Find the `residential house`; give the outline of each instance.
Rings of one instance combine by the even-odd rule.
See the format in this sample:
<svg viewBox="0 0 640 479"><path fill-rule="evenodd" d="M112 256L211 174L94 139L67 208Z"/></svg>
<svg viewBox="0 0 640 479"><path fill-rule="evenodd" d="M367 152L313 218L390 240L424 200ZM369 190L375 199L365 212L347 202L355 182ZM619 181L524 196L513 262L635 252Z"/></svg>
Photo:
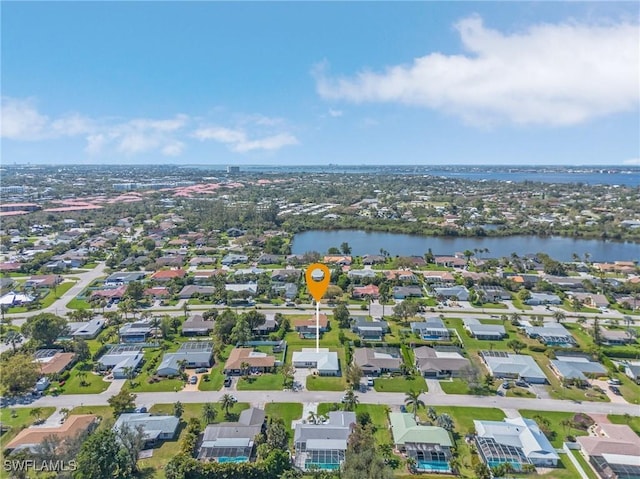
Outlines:
<svg viewBox="0 0 640 479"><path fill-rule="evenodd" d="M352 263L352 257L348 255L325 255L322 262L326 264L330 264L344 266L350 266Z"/></svg>
<svg viewBox="0 0 640 479"><path fill-rule="evenodd" d="M248 294L253 295L257 294L257 283L253 282L243 283L225 284L225 290L234 292L238 293L243 292Z"/></svg>
<svg viewBox="0 0 640 479"><path fill-rule="evenodd" d="M211 286L195 285L186 285L181 290L178 295L180 299L189 299L196 295L207 296L215 294L215 287Z"/></svg>
<svg viewBox="0 0 640 479"><path fill-rule="evenodd" d="M361 339L372 341L382 341L385 334L390 330L387 322L383 320L374 320L370 321L365 317L358 317L356 318L352 318L352 331L358 334Z"/></svg>
<svg viewBox="0 0 640 479"><path fill-rule="evenodd" d="M246 371L250 374L272 372L275 366L275 357L259 351L256 351L252 348L234 348L230 353L228 359L225 364L223 372L227 375L238 375L242 374Z"/></svg>
<svg viewBox="0 0 640 479"><path fill-rule="evenodd" d="M286 300L292 300L296 298L298 293L298 286L294 283L283 283L279 284L272 284L272 290L277 293L282 295Z"/></svg>
<svg viewBox="0 0 640 479"><path fill-rule="evenodd" d="M354 364L361 368L361 369L366 376L377 376L388 373L399 372L402 363L402 359L398 348L355 348L353 355L353 360Z"/></svg>
<svg viewBox="0 0 640 479"><path fill-rule="evenodd" d="M627 376L628 377L637 383L640 383L640 362L624 362L624 371Z"/></svg>
<svg viewBox="0 0 640 479"><path fill-rule="evenodd" d="M399 281L405 284L417 284L418 280L415 274L410 270L406 270L403 269L399 270L388 270L383 272L387 280L392 281Z"/></svg>
<svg viewBox="0 0 640 479"><path fill-rule="evenodd" d="M221 263L225 266L230 266L235 264L248 263L248 255L229 253L223 257Z"/></svg>
<svg viewBox="0 0 640 479"><path fill-rule="evenodd" d="M371 284L369 285L357 287L353 287L352 296L355 299L359 299L368 298L377 299L379 296L379 288L375 285Z"/></svg>
<svg viewBox="0 0 640 479"><path fill-rule="evenodd" d="M227 271L220 269L214 270L197 270L193 272L194 284L208 284L212 283L215 277L221 275L223 276L227 274Z"/></svg>
<svg viewBox="0 0 640 479"><path fill-rule="evenodd" d="M451 333L442 320L438 317L430 317L421 322L411 322L410 324L412 332L416 334L421 338L425 340L436 341L449 341L451 337Z"/></svg>
<svg viewBox="0 0 640 479"><path fill-rule="evenodd" d="M337 353L329 350L328 348L319 348L316 352L316 348L302 348L302 350L293 352L292 357L292 363L294 367L307 368L315 368L320 376L335 376L339 375L340 371L339 361Z"/></svg>
<svg viewBox="0 0 640 479"><path fill-rule="evenodd" d="M594 378L607 375L607 369L601 364L592 360L586 355L556 355L556 359L550 360L550 368L560 379L571 380L578 380L583 382L587 382L589 378Z"/></svg>
<svg viewBox="0 0 640 479"><path fill-rule="evenodd" d="M463 318L464 329L470 334L470 336L480 340L490 340L494 341L499 340L507 336L506 331L504 326L500 324L486 324L475 318Z"/></svg>
<svg viewBox="0 0 640 479"><path fill-rule="evenodd" d="M205 320L202 315L198 314L194 314L188 318L182 325L181 334L184 336L208 336L214 327L214 321L209 320Z"/></svg>
<svg viewBox="0 0 640 479"><path fill-rule="evenodd" d="M502 301L511 299L511 295L508 291L503 288L499 286L487 285L481 285L474 287L479 295L484 295L484 300L489 302L496 303Z"/></svg>
<svg viewBox="0 0 640 479"><path fill-rule="evenodd" d="M206 256L196 256L189 261L189 265L192 267L196 267L204 265L214 265L218 262L215 258Z"/></svg>
<svg viewBox="0 0 640 479"><path fill-rule="evenodd" d="M156 373L158 376L167 377L177 376L181 373L183 366L187 368L199 368L203 367L210 368L213 362L213 343L208 341L189 341L182 344L176 353L165 353Z"/></svg>
<svg viewBox="0 0 640 479"><path fill-rule="evenodd" d="M144 291L144 296L153 300L158 300L168 298L171 294L167 287L163 287L155 286L157 287L146 288Z"/></svg>
<svg viewBox="0 0 640 479"><path fill-rule="evenodd" d="M181 254L175 254L177 255L164 256L160 257L155 260L155 269L164 268L166 267L171 268L182 268L185 264L185 257Z"/></svg>
<svg viewBox="0 0 640 479"><path fill-rule="evenodd" d="M434 296L440 299L443 299L459 301L468 301L469 297L469 292L465 286L459 285L454 286L440 287L433 287L433 292Z"/></svg>
<svg viewBox="0 0 640 479"><path fill-rule="evenodd" d="M259 264L279 264L284 261L284 257L280 255L271 254L263 253L258 257L257 262Z"/></svg>
<svg viewBox="0 0 640 479"><path fill-rule="evenodd" d="M568 294L571 298L575 298L579 301L585 306L590 308L603 309L607 308L609 305L609 301L604 294L586 293L577 292L573 292Z"/></svg>
<svg viewBox="0 0 640 479"><path fill-rule="evenodd" d="M62 276L54 274L50 275L40 275L32 276L25 281L24 285L25 289L33 288L34 289L49 289L53 288L62 282L63 280Z"/></svg>
<svg viewBox="0 0 640 479"><path fill-rule="evenodd" d="M394 444L396 449L404 455L413 459L417 472L453 473L449 463L454 445L451 435L446 429L435 426L418 425L411 414L405 413L391 412L389 416Z"/></svg>
<svg viewBox="0 0 640 479"><path fill-rule="evenodd" d="M541 293L531 292L529 298L524 301L525 304L530 305L557 305L562 304L562 301L558 295L549 293Z"/></svg>
<svg viewBox="0 0 640 479"><path fill-rule="evenodd" d="M434 261L435 265L453 268L464 268L467 263L467 259L461 258L454 256L435 256Z"/></svg>
<svg viewBox="0 0 640 479"><path fill-rule="evenodd" d="M427 283L451 284L455 282L455 279L452 273L448 271L424 271L423 274L424 278Z"/></svg>
<svg viewBox="0 0 640 479"><path fill-rule="evenodd" d="M541 326L532 326L528 321L522 321L525 334L531 338L537 339L542 343L549 346L573 347L576 343L576 342L572 335L562 324L546 322Z"/></svg>
<svg viewBox="0 0 640 479"><path fill-rule="evenodd" d="M128 284L135 281L140 281L144 279L146 275L146 272L116 272L108 276L104 281L104 286L119 286L124 284Z"/></svg>
<svg viewBox="0 0 640 479"><path fill-rule="evenodd" d="M394 299L400 300L409 298L413 297L420 298L424 295L421 287L417 286L394 286L392 289L392 294Z"/></svg>
<svg viewBox="0 0 640 479"><path fill-rule="evenodd" d="M367 255L369 254L362 256L362 264L367 265L382 264L386 262L386 257L381 255Z"/></svg>
<svg viewBox="0 0 640 479"><path fill-rule="evenodd" d="M469 360L463 356L458 348L433 348L426 346L422 346L414 349L415 365L424 377L439 379L449 377L456 377L460 375L460 371L471 365Z"/></svg>
<svg viewBox="0 0 640 479"><path fill-rule="evenodd" d="M328 415L328 421L316 424L312 423L300 423L296 424L294 436L294 446L295 450L294 459L295 466L305 471L319 469L334 471L340 468L344 460L348 440L356 423L356 416L354 412L338 411L331 411Z"/></svg>
<svg viewBox="0 0 640 479"><path fill-rule="evenodd" d="M142 348L134 345L115 345L100 358L97 363L99 371L110 371L114 379L126 379L132 376L142 363L143 357Z"/></svg>
<svg viewBox="0 0 640 479"><path fill-rule="evenodd" d="M2 296L0 299L0 306L4 307L8 307L19 306L31 303L36 299L32 296L27 294L10 291Z"/></svg>
<svg viewBox="0 0 640 479"><path fill-rule="evenodd" d="M514 354L503 351L492 350L494 351L481 351L479 355L487 367L491 375L496 378L503 379L521 379L533 384L543 384L547 382L547 378L535 361L533 357L526 355Z"/></svg>
<svg viewBox="0 0 640 479"><path fill-rule="evenodd" d="M63 350L53 349L41 349L34 352L35 361L40 367L41 373L45 375L59 374L71 368L75 362L77 358L76 354L72 352L64 352Z"/></svg>
<svg viewBox="0 0 640 479"><path fill-rule="evenodd" d="M348 271L347 276L351 279L359 282L366 278L375 278L377 274L375 270L367 269L353 269Z"/></svg>
<svg viewBox="0 0 640 479"><path fill-rule="evenodd" d="M623 345L628 344L635 343L635 337L625 330L611 329L600 327L600 333L601 343L604 345Z"/></svg>
<svg viewBox="0 0 640 479"><path fill-rule="evenodd" d="M90 297L91 299L98 298L103 298L111 302L116 301L120 301L124 296L128 286L123 285L113 288L95 290L91 291Z"/></svg>
<svg viewBox="0 0 640 479"><path fill-rule="evenodd" d="M602 479L634 479L640 477L640 444L637 434L626 424L621 425L604 423L598 423L592 430L592 434L585 436L580 436L576 438L582 452L589 463Z"/></svg>
<svg viewBox="0 0 640 479"><path fill-rule="evenodd" d="M171 270L161 270L157 271L151 276L151 280L164 283L174 279L178 279L186 277L186 271L182 269L173 269Z"/></svg>
<svg viewBox="0 0 640 479"><path fill-rule="evenodd" d="M306 319L298 319L294 321L293 326L296 332L298 332L301 337L306 339L315 338L317 333L321 337L323 333L327 331L329 323L327 315L323 313L319 314L318 328L316 324L316 314Z"/></svg>
<svg viewBox="0 0 640 479"><path fill-rule="evenodd" d="M67 323L69 330L69 336L70 336L76 339L95 339L105 326L105 319L101 317L96 317L87 322L75 322Z"/></svg>
<svg viewBox="0 0 640 479"><path fill-rule="evenodd" d="M152 447L156 445L158 441L175 439L180 421L178 417L171 415L153 415L149 413L122 413L116 421L112 429L115 431L120 431L126 428L133 430L140 428L143 435L143 439L146 447Z"/></svg>
<svg viewBox="0 0 640 479"><path fill-rule="evenodd" d="M500 464L510 463L516 471L522 471L524 465L531 464L537 467L556 467L559 460L558 454L535 421L521 417L507 418L502 421L483 421L473 420L476 433L475 442L478 453L483 462L490 467L494 467Z"/></svg>
<svg viewBox="0 0 640 479"><path fill-rule="evenodd" d="M144 343L152 335L153 327L150 321L146 320L140 320L132 323L127 323L120 327L119 332L120 341L124 343Z"/></svg>
<svg viewBox="0 0 640 479"><path fill-rule="evenodd" d="M15 282L12 278L8 277L0 277L0 292L3 293L8 291L13 288Z"/></svg>
<svg viewBox="0 0 640 479"><path fill-rule="evenodd" d="M202 461L233 462L247 462L252 458L255 437L263 431L265 418L265 410L254 408L242 410L237 422L226 422L208 425L204 431L198 452L197 458Z"/></svg>
<svg viewBox="0 0 640 479"><path fill-rule="evenodd" d="M288 268L284 269L278 269L272 271L271 276L272 281L277 282L282 282L286 283L291 282L296 282L300 278L301 274L301 270L293 268Z"/></svg>
<svg viewBox="0 0 640 479"><path fill-rule="evenodd" d="M228 236L234 238L236 238L242 236L246 234L246 231L238 228L233 227L226 230L227 237Z"/></svg>
<svg viewBox="0 0 640 479"><path fill-rule="evenodd" d="M33 426L23 429L10 441L4 446L6 451L10 453L16 453L21 451L36 452L41 444L47 439L52 437L61 442L74 439L83 434L88 434L96 427L98 420L98 416L91 414L84 415L69 415L66 420L62 424L54 426Z"/></svg>

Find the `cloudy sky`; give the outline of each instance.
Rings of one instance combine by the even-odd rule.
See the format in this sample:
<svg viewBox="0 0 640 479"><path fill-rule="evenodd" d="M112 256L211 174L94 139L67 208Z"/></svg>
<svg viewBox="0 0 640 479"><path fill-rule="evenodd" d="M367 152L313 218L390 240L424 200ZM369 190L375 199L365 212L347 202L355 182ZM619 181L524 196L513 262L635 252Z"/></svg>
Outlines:
<svg viewBox="0 0 640 479"><path fill-rule="evenodd" d="M640 164L640 4L636 2L435 2L193 3L2 2L2 163L32 163L321 164L581 164L624 165Z"/></svg>

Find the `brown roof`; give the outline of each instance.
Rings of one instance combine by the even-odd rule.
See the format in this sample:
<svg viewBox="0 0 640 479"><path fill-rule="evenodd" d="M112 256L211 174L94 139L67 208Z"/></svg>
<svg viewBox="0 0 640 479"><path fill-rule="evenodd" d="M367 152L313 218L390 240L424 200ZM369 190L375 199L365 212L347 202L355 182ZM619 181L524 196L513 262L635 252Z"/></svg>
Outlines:
<svg viewBox="0 0 640 479"><path fill-rule="evenodd" d="M294 321L294 328L304 327L308 327L315 328L316 324L316 318L315 314L309 318L305 319L298 319ZM319 323L321 328L326 328L328 324L328 318L326 314L320 312L319 319Z"/></svg>
<svg viewBox="0 0 640 479"><path fill-rule="evenodd" d="M605 454L613 454L637 456L640 455L640 440L633 430L628 425L599 424L596 429L598 436L583 436L576 438L585 453L590 456L599 456Z"/></svg>
<svg viewBox="0 0 640 479"><path fill-rule="evenodd" d="M67 368L69 364L73 362L76 356L75 353L69 352L60 352L62 353L57 353L49 360L45 362L40 362L41 366L41 370L42 374L54 374L59 373L63 371Z"/></svg>
<svg viewBox="0 0 640 479"><path fill-rule="evenodd" d="M269 368L275 366L275 358L269 355L265 356L251 357L251 353L253 353L253 348L234 348L231 352L227 361L225 364L225 370L240 370L242 363L246 363L253 367L258 367Z"/></svg>
<svg viewBox="0 0 640 479"><path fill-rule="evenodd" d="M174 270L162 270L158 271L152 275L151 279L164 279L181 278L186 275L186 271L179 269Z"/></svg>
<svg viewBox="0 0 640 479"><path fill-rule="evenodd" d="M97 418L97 415L70 415L62 425L54 427L32 427L24 429L18 433L19 434L4 447L11 450L21 446L41 444L46 437L53 435L60 439L64 439L75 436L82 431L86 431Z"/></svg>

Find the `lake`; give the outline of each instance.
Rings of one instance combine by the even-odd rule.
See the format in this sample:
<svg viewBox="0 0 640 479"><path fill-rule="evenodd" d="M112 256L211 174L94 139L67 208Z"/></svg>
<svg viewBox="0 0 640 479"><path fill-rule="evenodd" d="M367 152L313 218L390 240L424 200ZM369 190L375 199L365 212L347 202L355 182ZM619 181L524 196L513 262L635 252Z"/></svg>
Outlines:
<svg viewBox="0 0 640 479"><path fill-rule="evenodd" d="M488 248L490 252L478 254L479 257L494 257L509 256L514 252L520 256L542 252L548 254L553 258L562 261L572 261L573 252L583 258L585 253L590 253L590 261L640 261L640 244L562 237L515 236L507 237L435 237L379 232L367 232L360 230L312 230L294 235L292 246L292 254L302 254L308 251L317 251L325 254L330 247L340 247L341 243L348 242L352 249L352 255L380 254L380 248L386 249L391 255L424 255L430 247L434 255L451 255L456 252Z"/></svg>

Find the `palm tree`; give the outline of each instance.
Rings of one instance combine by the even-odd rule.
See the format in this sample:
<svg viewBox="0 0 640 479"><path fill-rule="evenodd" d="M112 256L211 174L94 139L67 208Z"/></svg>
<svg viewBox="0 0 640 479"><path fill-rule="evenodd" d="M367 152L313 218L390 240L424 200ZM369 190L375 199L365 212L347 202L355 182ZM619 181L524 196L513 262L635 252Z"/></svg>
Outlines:
<svg viewBox="0 0 640 479"><path fill-rule="evenodd" d="M353 390L348 390L343 399L344 410L347 411L353 411L359 402L358 396L356 396Z"/></svg>
<svg viewBox="0 0 640 479"><path fill-rule="evenodd" d="M453 420L449 414L444 413L439 415L437 419L437 423L438 427L440 427L448 431L452 431L454 426L454 424Z"/></svg>
<svg viewBox="0 0 640 479"><path fill-rule="evenodd" d="M557 310L555 312L554 310L553 316L557 323L561 323L565 318L566 320L566 315L563 311Z"/></svg>
<svg viewBox="0 0 640 479"><path fill-rule="evenodd" d="M420 407L425 408L425 403L420 399L420 395L424 392L422 391L417 391L411 390L405 394L405 402L404 400L406 406L411 406L413 411L413 417L415 422L417 416L418 410Z"/></svg>
<svg viewBox="0 0 640 479"><path fill-rule="evenodd" d="M215 420L217 415L217 411L212 403L209 402L204 404L202 414L202 418L205 425L212 424ZM225 407L224 405L223 403L223 407Z"/></svg>
<svg viewBox="0 0 640 479"><path fill-rule="evenodd" d="M34 407L30 412L30 416L34 417L35 421L37 422L40 420L42 412L42 408L38 407Z"/></svg>
<svg viewBox="0 0 640 479"><path fill-rule="evenodd" d="M77 375L77 376L80 381L80 386L87 386L88 384L86 380L87 374L85 371L79 371Z"/></svg>
<svg viewBox="0 0 640 479"><path fill-rule="evenodd" d="M236 401L236 400L232 395L228 394L224 394L220 400L221 406L225 411L225 415L229 417L229 409L235 405Z"/></svg>
<svg viewBox="0 0 640 479"><path fill-rule="evenodd" d="M184 407L182 403L179 401L177 401L174 405L173 409L175 417L180 418L182 415L184 411Z"/></svg>
<svg viewBox="0 0 640 479"><path fill-rule="evenodd" d="M242 361L240 367L243 373L244 378L247 379L249 375L250 365L249 363Z"/></svg>
<svg viewBox="0 0 640 479"><path fill-rule="evenodd" d="M436 420L438 416L435 409L433 407L429 407L427 411L427 415L430 420L434 421Z"/></svg>
<svg viewBox="0 0 640 479"><path fill-rule="evenodd" d="M318 418L319 418L317 414L313 411L310 411L308 416L307 419L308 422L313 424L317 424Z"/></svg>
<svg viewBox="0 0 640 479"><path fill-rule="evenodd" d="M66 408L61 408L60 410L60 414L62 415L64 420L66 421L70 413L70 409Z"/></svg>

